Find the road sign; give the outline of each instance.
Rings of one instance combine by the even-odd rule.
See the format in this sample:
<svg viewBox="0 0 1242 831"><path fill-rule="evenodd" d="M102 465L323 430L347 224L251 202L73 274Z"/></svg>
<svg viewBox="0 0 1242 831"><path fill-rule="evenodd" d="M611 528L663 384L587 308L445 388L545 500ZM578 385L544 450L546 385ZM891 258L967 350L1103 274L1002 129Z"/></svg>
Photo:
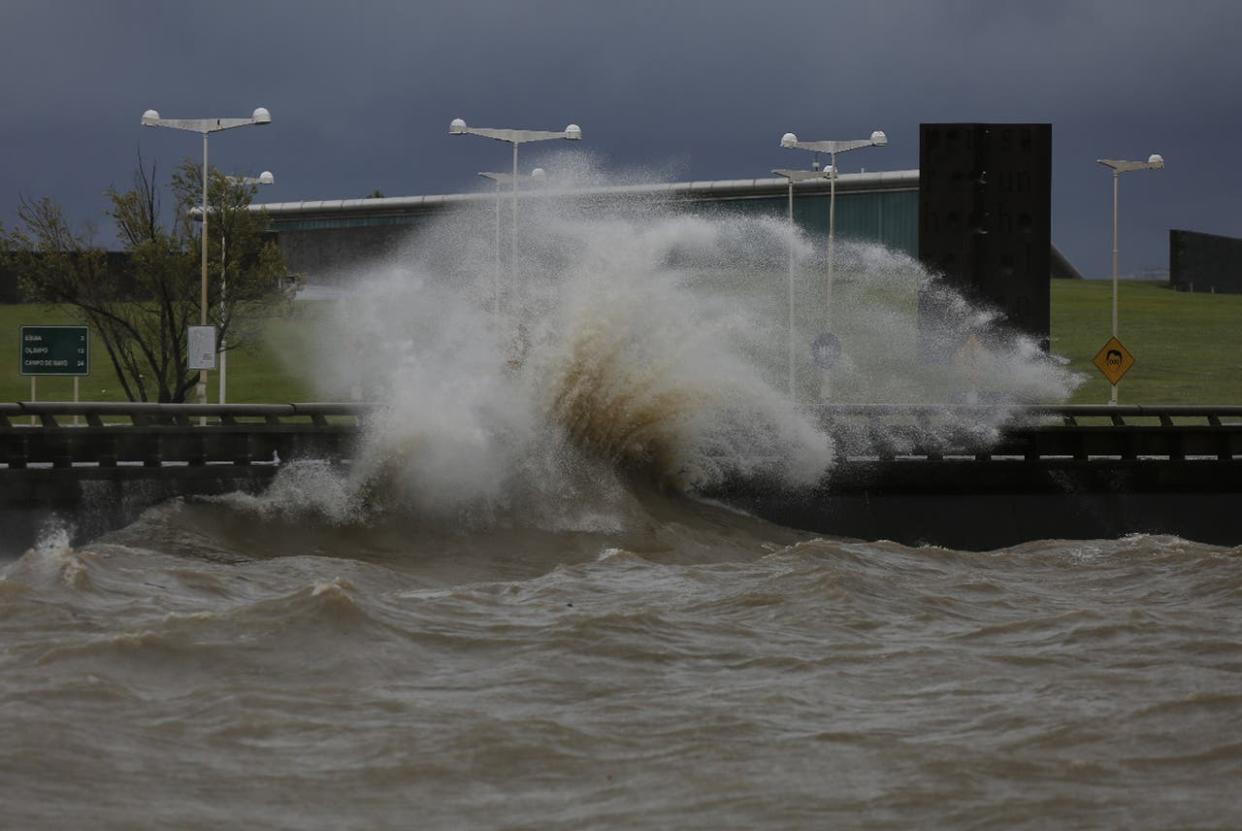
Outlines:
<svg viewBox="0 0 1242 831"><path fill-rule="evenodd" d="M1111 337L1093 358L1093 363L1109 381L1111 385L1116 385L1135 363L1135 358L1116 337Z"/></svg>
<svg viewBox="0 0 1242 831"><path fill-rule="evenodd" d="M215 369L216 347L216 330L214 326L188 326L188 337L187 368L193 370L208 370Z"/></svg>
<svg viewBox="0 0 1242 831"><path fill-rule="evenodd" d="M20 374L24 376L84 376L89 374L89 331L87 326L64 325L20 326L19 358Z"/></svg>

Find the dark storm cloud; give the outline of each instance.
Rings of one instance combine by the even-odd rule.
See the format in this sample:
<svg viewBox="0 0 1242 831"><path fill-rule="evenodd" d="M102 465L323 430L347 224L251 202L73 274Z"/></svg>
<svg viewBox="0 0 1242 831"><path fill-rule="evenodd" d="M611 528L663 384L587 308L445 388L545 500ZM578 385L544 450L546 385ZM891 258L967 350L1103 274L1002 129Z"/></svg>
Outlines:
<svg viewBox="0 0 1242 831"><path fill-rule="evenodd" d="M682 178L729 178L762 175L773 166L803 163L777 147L780 134L792 129L804 137L852 137L885 128L891 146L844 159L844 170L915 168L919 121L987 120L1050 121L1054 126L1054 239L1086 273L1108 272L1111 191L1108 174L1094 159L1165 154L1167 170L1127 175L1122 188L1123 269L1159 267L1167 263L1167 230L1173 226L1240 235L1236 198L1242 178L1232 156L1242 134L1235 89L1242 63L1235 44L1242 8L1236 3L1078 2L1042 3L960 2L571 2L267 3L6 2L0 10L0 66L6 89L0 127L5 222L11 222L17 194L56 196L79 218L101 218L106 186L126 183L138 148L165 169L201 151L193 135L139 128L139 115L150 106L167 116L245 114L260 104L273 111L272 127L224 134L211 141L212 162L237 172L272 168L279 182L262 196L275 201L361 196L378 187L391 196L475 188L475 171L505 166L505 151L490 142L449 137L446 123L458 114L479 125L558 129L571 120L583 125L587 145L613 168L649 166Z"/></svg>

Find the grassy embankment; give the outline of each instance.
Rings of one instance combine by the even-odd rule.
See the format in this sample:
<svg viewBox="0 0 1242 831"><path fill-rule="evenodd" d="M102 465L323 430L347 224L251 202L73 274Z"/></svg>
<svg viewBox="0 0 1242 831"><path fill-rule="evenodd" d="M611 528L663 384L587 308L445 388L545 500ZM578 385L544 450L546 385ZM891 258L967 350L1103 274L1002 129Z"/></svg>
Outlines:
<svg viewBox="0 0 1242 831"><path fill-rule="evenodd" d="M1161 284L1123 281L1119 293L1119 339L1135 355L1136 363L1119 386L1121 404L1242 404L1242 295L1180 294ZM1079 281L1057 280L1052 282L1052 351L1070 358L1072 368L1087 374L1089 380L1075 392L1073 403L1108 403L1109 386L1090 361L1107 339L1111 328L1111 283L1107 281Z"/></svg>
<svg viewBox="0 0 1242 831"><path fill-rule="evenodd" d="M1242 405L1242 295L1179 294L1159 284L1135 282L1121 285L1120 339L1136 356L1136 364L1121 385L1121 403L1202 403ZM303 371L287 364L285 356L300 354L298 345L307 332L306 322L316 314L315 303L299 303L292 318L271 321L263 328L264 338L252 348L229 354L229 401L234 402L279 402L311 400L315 397ZM1109 386L1090 362L1109 335L1111 285L1104 281L1052 281L1052 351L1070 358L1072 367L1090 379L1074 394L1073 403L1107 403ZM30 380L17 374L18 328L23 324L74 322L67 311L35 306L0 306L0 402L28 399ZM102 346L92 342L92 375L81 380L82 400L123 400ZM39 378L39 399L68 401L72 395L72 380L60 378ZM217 400L216 376L213 372L210 400Z"/></svg>
<svg viewBox="0 0 1242 831"><path fill-rule="evenodd" d="M285 356L295 356L306 318L314 315L316 303L298 303L291 318L268 321L264 326L261 339L250 348L231 350L228 359L228 402L233 403L305 401L314 399L311 388L298 368L287 365ZM78 323L68 309L29 305L0 305L0 401L28 400L30 396L30 378L18 375L18 356L20 325ZM80 379L80 400L126 401L101 341L91 333L91 374ZM72 401L72 378L38 377L37 392L39 400ZM213 371L209 383L209 402L218 402L218 375Z"/></svg>

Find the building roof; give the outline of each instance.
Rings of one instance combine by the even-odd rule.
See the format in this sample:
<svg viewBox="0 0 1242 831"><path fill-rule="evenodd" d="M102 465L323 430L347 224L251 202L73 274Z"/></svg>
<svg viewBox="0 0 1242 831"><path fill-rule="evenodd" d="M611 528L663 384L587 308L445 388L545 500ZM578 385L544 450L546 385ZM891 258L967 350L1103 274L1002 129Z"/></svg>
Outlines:
<svg viewBox="0 0 1242 831"><path fill-rule="evenodd" d="M565 189L559 189L551 182L535 191L527 190L524 195L567 196L575 198L597 198L610 196L659 197L663 196L694 201L727 198L762 198L785 195L788 185L784 178L763 178L626 185ZM450 206L494 201L496 191L488 189L473 193L306 201L251 204L250 210L267 212L272 219L350 214L386 215L420 213ZM919 181L918 170L904 170L841 174L837 180L837 191L841 193L893 190L917 190ZM795 183L795 190L804 193L828 192L829 185L826 179Z"/></svg>

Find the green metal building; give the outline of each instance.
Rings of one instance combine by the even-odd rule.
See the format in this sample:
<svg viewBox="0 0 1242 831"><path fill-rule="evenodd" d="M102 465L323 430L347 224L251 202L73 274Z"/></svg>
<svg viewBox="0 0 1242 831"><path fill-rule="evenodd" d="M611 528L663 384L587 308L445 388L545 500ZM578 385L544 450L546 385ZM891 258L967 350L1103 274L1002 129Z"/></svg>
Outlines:
<svg viewBox="0 0 1242 831"><path fill-rule="evenodd" d="M250 209L266 211L292 271L302 274L310 283L333 282L332 276L354 263L376 258L394 249L410 231L446 210L495 206L496 191L483 191L478 193L257 204ZM785 178L766 178L620 186L566 190L547 189L520 194L522 199L552 198L581 201L587 210L591 204L676 204L693 211L740 213L787 217L790 193ZM838 239L873 241L912 256L918 256L918 170L841 174L837 180L836 231ZM794 184L794 217L806 230L826 232L829 212L829 183L823 179Z"/></svg>
<svg viewBox="0 0 1242 831"><path fill-rule="evenodd" d="M465 208L491 208L497 199L494 189L477 193L256 204L250 210L266 211L291 270L304 276L309 283L328 282L352 264L376 258L394 250L416 227L444 211ZM841 174L837 181L836 232L838 239L875 242L911 256L918 257L919 219L919 170ZM783 177L670 183L559 190L554 187L521 192L520 199L580 200L588 210L591 203L617 207L627 202L676 204L695 211L732 212L783 217L788 216L788 183ZM829 183L825 180L811 180L794 184L794 218L806 231L826 233L829 209ZM1053 245L1050 277L1082 277ZM507 190L500 197L508 200Z"/></svg>

